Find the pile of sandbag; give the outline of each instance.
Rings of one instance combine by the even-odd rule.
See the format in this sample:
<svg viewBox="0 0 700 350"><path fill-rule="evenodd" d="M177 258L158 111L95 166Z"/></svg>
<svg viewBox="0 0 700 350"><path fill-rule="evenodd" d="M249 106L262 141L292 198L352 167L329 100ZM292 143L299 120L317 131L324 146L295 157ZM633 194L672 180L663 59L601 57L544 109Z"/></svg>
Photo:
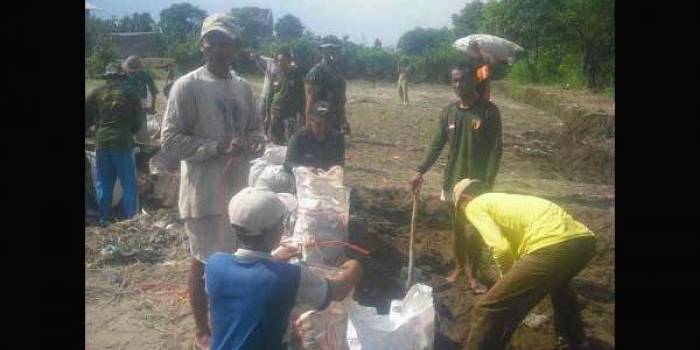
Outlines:
<svg viewBox="0 0 700 350"><path fill-rule="evenodd" d="M248 183L249 187L266 188L275 193L293 193L294 189L294 181L293 176L284 169L283 165L286 155L286 146L269 145L266 148L264 155L251 161L251 166L249 174Z"/></svg>

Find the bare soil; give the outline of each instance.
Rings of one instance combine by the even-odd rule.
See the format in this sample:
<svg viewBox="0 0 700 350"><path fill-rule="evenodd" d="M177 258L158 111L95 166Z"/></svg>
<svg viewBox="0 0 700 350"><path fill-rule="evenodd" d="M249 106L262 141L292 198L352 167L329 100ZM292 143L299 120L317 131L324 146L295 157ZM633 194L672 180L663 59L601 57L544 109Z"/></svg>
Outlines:
<svg viewBox="0 0 700 350"><path fill-rule="evenodd" d="M348 139L346 181L352 187L350 231L352 241L371 250L370 257L357 257L365 269L364 279L357 288L356 299L360 304L377 306L380 312L388 312L389 300L404 297L400 278L401 268L406 265L411 206L411 197L406 184L424 154L436 128L439 111L454 98L448 86L423 84L409 87L411 105L400 105L394 84L351 81L348 85L348 113L353 133ZM150 216L145 215L101 229L87 219L85 233L86 255L86 349L191 349L194 329L186 292L186 276L189 266L184 228L174 208L156 209L147 202ZM537 195L554 200L594 231L598 238L598 253L589 265L572 283L581 300L584 323L588 334L601 349L613 349L615 341L614 246L614 183L605 169L577 173L577 164L562 165L553 160L562 156L555 135L566 134L566 123L557 116L494 91L493 101L501 111L504 128L504 157L494 190ZM446 155L445 150L441 158L426 176L421 198L416 240L416 267L423 272L420 282L433 285L437 314L436 349L460 349L468 335L470 310L477 298L467 291L463 281L454 285L447 284L443 277L453 268L450 225L446 208L439 200L439 191ZM547 322L536 328L521 326L513 337L512 349L553 349L555 344L551 304L545 299L534 311L549 317ZM100 252L108 243L119 248L118 252L111 255ZM493 279L493 269L485 268L484 275ZM164 101L159 97L159 110L164 110ZM261 81L255 80L253 84L256 92ZM614 142L614 136L600 142Z"/></svg>

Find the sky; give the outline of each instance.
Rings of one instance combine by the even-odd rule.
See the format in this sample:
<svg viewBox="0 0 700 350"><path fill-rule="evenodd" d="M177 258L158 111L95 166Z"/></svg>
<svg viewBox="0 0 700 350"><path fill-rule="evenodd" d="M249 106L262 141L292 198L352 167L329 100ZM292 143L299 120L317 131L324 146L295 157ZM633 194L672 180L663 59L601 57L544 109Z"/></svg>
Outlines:
<svg viewBox="0 0 700 350"><path fill-rule="evenodd" d="M394 47L403 33L416 27L433 28L451 27L451 15L460 11L469 0L227 0L191 0L190 3L205 10L210 14L220 12L227 12L234 7L253 6L272 9L275 20L287 14L291 14L299 18L306 28L319 35L333 34L340 37L348 34L353 42L369 45L378 37L385 47ZM104 9L92 12L99 17L106 17L130 15L136 12L149 12L156 22L160 11L175 3L185 2L185 0L91 0L90 3Z"/></svg>

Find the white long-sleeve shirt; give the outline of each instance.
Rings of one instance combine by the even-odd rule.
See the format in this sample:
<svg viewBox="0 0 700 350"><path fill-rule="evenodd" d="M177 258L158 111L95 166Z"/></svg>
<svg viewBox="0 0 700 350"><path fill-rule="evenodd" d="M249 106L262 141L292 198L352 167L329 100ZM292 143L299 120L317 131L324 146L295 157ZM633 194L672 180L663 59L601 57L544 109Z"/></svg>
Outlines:
<svg viewBox="0 0 700 350"><path fill-rule="evenodd" d="M243 174L236 174L247 170L247 162L244 156L238 166L234 166L224 175L224 171L228 158L217 154L217 143L222 142L227 143L235 137L257 142L265 142L261 121L255 110L254 98L249 83L231 70L231 78L224 79L218 78L202 66L178 79L172 86L164 116L161 134L162 149L169 158L182 160L180 167L181 173L179 199L179 211L182 218L196 218L212 215L221 215L226 213L226 205L238 188L236 180Z"/></svg>

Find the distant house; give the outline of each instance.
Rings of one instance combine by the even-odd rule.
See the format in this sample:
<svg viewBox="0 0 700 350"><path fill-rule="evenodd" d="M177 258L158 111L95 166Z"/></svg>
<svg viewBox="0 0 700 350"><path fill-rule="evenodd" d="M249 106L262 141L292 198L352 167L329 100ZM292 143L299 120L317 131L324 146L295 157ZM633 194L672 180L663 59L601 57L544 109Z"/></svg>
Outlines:
<svg viewBox="0 0 700 350"><path fill-rule="evenodd" d="M152 31L154 32L135 32L113 33L109 33L111 40L112 46L118 54L120 58L125 58L131 55L137 55L141 57L159 57L158 32Z"/></svg>
<svg viewBox="0 0 700 350"><path fill-rule="evenodd" d="M102 9L94 5L87 2L85 2L85 21L86 25L88 21L90 15L90 11L98 10L102 10ZM86 34L87 32L87 25L86 26Z"/></svg>

